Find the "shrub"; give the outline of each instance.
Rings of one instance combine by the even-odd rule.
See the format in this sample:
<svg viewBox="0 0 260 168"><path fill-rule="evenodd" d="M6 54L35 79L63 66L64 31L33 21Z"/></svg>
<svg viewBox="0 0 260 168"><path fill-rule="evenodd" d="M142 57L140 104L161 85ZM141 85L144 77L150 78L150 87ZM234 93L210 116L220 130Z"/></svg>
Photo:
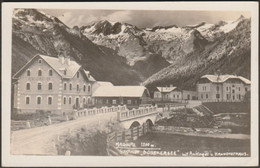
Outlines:
<svg viewBox="0 0 260 168"><path fill-rule="evenodd" d="M103 131L98 131L90 132L90 131L83 128L82 127L79 131L74 134L69 134L64 137L56 146L59 155L64 155L66 151L70 151L72 156L73 155L80 155L103 156L107 155L106 148L107 148L106 139L106 133Z"/></svg>

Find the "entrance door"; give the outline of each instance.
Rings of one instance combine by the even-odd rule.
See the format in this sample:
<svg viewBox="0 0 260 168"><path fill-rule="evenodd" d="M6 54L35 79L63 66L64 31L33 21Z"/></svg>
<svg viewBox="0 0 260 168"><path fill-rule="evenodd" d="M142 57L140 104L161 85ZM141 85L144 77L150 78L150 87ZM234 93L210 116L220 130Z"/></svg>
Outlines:
<svg viewBox="0 0 260 168"><path fill-rule="evenodd" d="M79 107L79 98L76 98L76 107Z"/></svg>
<svg viewBox="0 0 260 168"><path fill-rule="evenodd" d="M189 101L190 99L190 95L188 93L187 98Z"/></svg>

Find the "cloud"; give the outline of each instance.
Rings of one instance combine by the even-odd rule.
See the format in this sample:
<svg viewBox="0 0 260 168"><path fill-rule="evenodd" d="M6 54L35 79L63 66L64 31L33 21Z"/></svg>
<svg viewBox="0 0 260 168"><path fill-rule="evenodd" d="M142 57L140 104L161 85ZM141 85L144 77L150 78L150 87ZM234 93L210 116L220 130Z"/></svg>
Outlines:
<svg viewBox="0 0 260 168"><path fill-rule="evenodd" d="M117 11L119 12L115 12L107 16L105 16L104 15L103 20L115 21L113 22L117 21L122 22L126 22L132 20L131 14L132 16L132 11Z"/></svg>
<svg viewBox="0 0 260 168"><path fill-rule="evenodd" d="M132 11L115 11L103 12L97 13L97 11L94 11L92 12L87 11L80 14L77 12L66 12L59 16L58 17L60 20L70 27L72 27L76 25L79 26L88 25L101 20L106 20L115 22L116 21L123 22L127 22L131 20L132 19L131 14L132 16Z"/></svg>
<svg viewBox="0 0 260 168"><path fill-rule="evenodd" d="M41 11L57 17L63 22L70 27L77 26L89 25L101 20L107 20L115 22L115 21L132 24L136 26L141 28L148 27L152 27L160 25L162 26L173 25L182 26L201 23L202 22L212 23L216 23L221 20L233 20L238 18L242 13L246 17L250 17L250 12L242 11L170 11L148 10L90 10L86 10L78 9L80 10L68 9L59 9L55 10L51 9L46 9Z"/></svg>

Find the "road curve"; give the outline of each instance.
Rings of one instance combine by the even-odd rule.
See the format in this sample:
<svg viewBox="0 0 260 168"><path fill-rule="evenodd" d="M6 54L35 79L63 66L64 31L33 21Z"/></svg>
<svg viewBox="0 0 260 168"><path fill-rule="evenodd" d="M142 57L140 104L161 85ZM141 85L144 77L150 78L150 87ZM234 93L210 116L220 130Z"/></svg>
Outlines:
<svg viewBox="0 0 260 168"><path fill-rule="evenodd" d="M83 126L90 127L97 127L98 124L102 125L106 124L110 121L115 121L116 117L115 111L110 113L105 113L91 116L87 116L73 120L57 124L53 124L53 125L34 128L15 131L11 131L11 154L16 155L57 155L54 145L55 140L58 136L66 133L70 130L74 130Z"/></svg>

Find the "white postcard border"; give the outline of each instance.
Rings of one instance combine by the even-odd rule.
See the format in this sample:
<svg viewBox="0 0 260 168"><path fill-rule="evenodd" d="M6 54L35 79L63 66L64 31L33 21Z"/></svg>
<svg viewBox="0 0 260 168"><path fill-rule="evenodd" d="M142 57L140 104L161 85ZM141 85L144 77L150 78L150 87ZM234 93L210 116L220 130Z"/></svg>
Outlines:
<svg viewBox="0 0 260 168"><path fill-rule="evenodd" d="M14 166L18 167L27 166L61 166L65 167L70 166L75 166L79 167L84 166L251 166L256 166L258 163L258 118L258 62L258 3L256 2L129 2L125 3L115 2L111 2L107 3L103 2L86 2L74 3L70 2L64 3L59 2L45 3L41 3L2 3L2 110L2 162L2 166ZM185 157L110 157L100 156L96 157L92 156L28 156L10 155L10 126L11 74L11 56L12 12L13 8L48 8L53 9L57 8L62 9L113 9L136 10L206 10L237 11L239 10L244 11L246 10L251 12L251 67L251 119L251 157L227 157L221 158Z"/></svg>

